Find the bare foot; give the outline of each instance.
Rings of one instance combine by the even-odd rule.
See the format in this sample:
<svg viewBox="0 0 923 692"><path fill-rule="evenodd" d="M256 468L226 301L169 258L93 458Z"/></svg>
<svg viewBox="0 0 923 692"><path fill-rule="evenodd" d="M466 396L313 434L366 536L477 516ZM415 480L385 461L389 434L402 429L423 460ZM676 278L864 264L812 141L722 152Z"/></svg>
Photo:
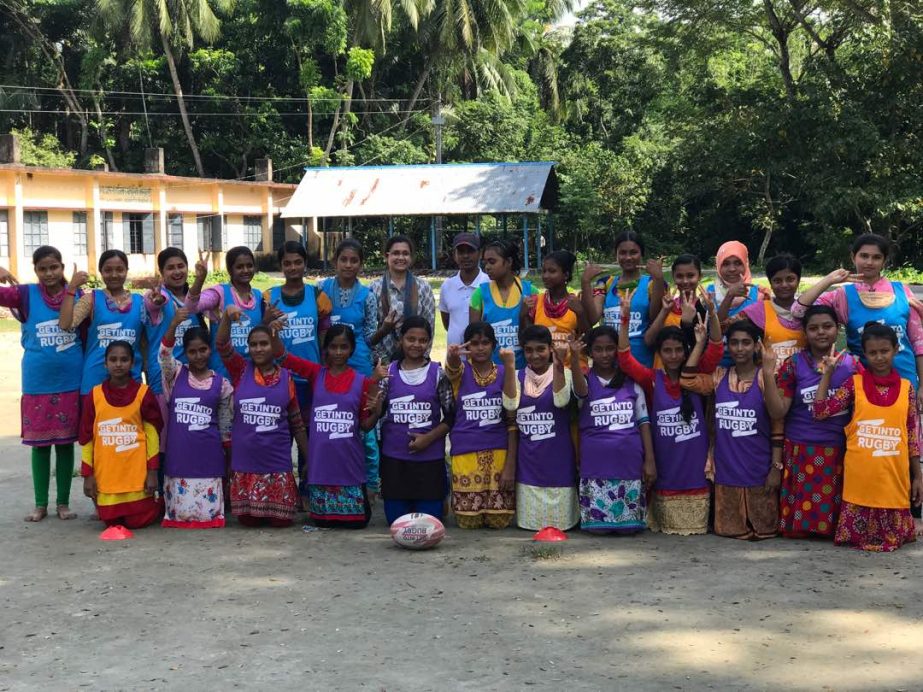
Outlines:
<svg viewBox="0 0 923 692"><path fill-rule="evenodd" d="M44 519L47 515L47 508L36 506L32 511L32 512L24 517L24 521L29 522L38 522Z"/></svg>
<svg viewBox="0 0 923 692"><path fill-rule="evenodd" d="M71 511L68 505L57 505L56 512L57 510L57 515L60 520L70 520L76 518L77 514Z"/></svg>
<svg viewBox="0 0 923 692"><path fill-rule="evenodd" d="M923 537L923 519L919 518L914 518L915 526L915 533L917 537Z"/></svg>

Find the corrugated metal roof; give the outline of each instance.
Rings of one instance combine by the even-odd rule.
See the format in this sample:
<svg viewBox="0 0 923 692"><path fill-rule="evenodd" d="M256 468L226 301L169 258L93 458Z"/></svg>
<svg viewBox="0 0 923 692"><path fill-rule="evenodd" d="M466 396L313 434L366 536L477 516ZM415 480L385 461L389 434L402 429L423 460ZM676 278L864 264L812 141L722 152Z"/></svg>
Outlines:
<svg viewBox="0 0 923 692"><path fill-rule="evenodd" d="M524 162L520 163L497 163L315 168L306 169L305 175L283 212L282 217L333 217L532 213L553 209L557 201L557 182L553 162Z"/></svg>

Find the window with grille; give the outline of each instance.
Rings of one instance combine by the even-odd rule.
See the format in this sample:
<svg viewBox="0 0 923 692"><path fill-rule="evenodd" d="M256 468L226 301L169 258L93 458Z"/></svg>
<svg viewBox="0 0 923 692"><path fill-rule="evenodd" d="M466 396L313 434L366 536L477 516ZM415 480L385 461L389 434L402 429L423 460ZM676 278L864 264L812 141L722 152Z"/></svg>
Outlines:
<svg viewBox="0 0 923 692"><path fill-rule="evenodd" d="M9 223L8 221L9 215L7 210L0 210L0 256L9 257Z"/></svg>
<svg viewBox="0 0 923 692"><path fill-rule="evenodd" d="M243 220L244 238L244 244L252 250L257 251L262 251L262 220L260 216L244 216Z"/></svg>
<svg viewBox="0 0 923 692"><path fill-rule="evenodd" d="M73 212L73 230L74 238L73 245L75 255L86 255L88 250L87 246L88 242L87 235L87 212Z"/></svg>
<svg viewBox="0 0 923 692"><path fill-rule="evenodd" d="M44 245L48 245L48 217L46 211L27 211L23 213L24 236L24 254L29 257L35 250Z"/></svg>
<svg viewBox="0 0 923 692"><path fill-rule="evenodd" d="M123 251L129 254L154 254L154 232L153 215L149 213L125 213L123 217Z"/></svg>
<svg viewBox="0 0 923 692"><path fill-rule="evenodd" d="M168 246L183 249L183 215L179 214L170 214L168 221Z"/></svg>
<svg viewBox="0 0 923 692"><path fill-rule="evenodd" d="M114 230L114 216L113 212L102 212L100 216L100 231L102 251L111 249L115 249Z"/></svg>

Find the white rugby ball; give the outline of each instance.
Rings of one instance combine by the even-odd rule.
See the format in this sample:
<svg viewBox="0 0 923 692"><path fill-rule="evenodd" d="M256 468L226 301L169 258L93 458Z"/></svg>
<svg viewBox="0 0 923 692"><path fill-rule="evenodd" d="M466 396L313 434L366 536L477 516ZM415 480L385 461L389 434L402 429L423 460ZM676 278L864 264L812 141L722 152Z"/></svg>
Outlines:
<svg viewBox="0 0 923 692"><path fill-rule="evenodd" d="M445 528L441 521L433 516L421 513L408 513L395 520L390 527L392 539L398 546L409 549L420 550L434 547L442 540L445 534Z"/></svg>

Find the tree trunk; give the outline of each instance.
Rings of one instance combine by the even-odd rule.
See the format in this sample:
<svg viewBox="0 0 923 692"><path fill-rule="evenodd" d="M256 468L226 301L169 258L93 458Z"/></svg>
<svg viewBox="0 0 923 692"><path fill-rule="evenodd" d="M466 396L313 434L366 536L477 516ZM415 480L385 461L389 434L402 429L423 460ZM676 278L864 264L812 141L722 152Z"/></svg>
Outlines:
<svg viewBox="0 0 923 692"><path fill-rule="evenodd" d="M309 153L313 151L314 144L313 133L313 106L309 91L307 94L307 125L308 147Z"/></svg>
<svg viewBox="0 0 923 692"><path fill-rule="evenodd" d="M774 217L774 209L770 186L771 176L767 171L764 182L764 195L768 208L768 222L765 229L764 236L759 249L757 263L759 266L763 266L765 257L773 232L775 224Z"/></svg>
<svg viewBox="0 0 923 692"><path fill-rule="evenodd" d="M167 38L161 30L160 36L164 52L167 62L177 100L183 126L199 177L205 177L204 169L188 116L182 89L179 79L173 54Z"/></svg>
<svg viewBox="0 0 923 692"><path fill-rule="evenodd" d="M353 80L349 80L346 85L345 98L345 102L343 112L343 116L341 119L341 149L347 152L348 148L346 139L349 125L349 118L347 117L351 112L353 92L355 84Z"/></svg>
<svg viewBox="0 0 923 692"><path fill-rule="evenodd" d="M427 59L424 69L417 83L407 106L407 113L404 114L404 118L401 125L402 129L406 128L413 113L413 111L432 69L432 62Z"/></svg>
<svg viewBox="0 0 923 692"><path fill-rule="evenodd" d="M771 0L763 0L764 6L771 31L779 46L779 67L783 80L788 100L793 102L795 98L795 86L791 71L790 58L788 43L789 30L783 26L776 13Z"/></svg>
<svg viewBox="0 0 923 692"><path fill-rule="evenodd" d="M118 168L115 162L111 149L108 144L108 129L102 111L98 93L94 93L93 99L95 108L99 122L99 132L100 140L105 152L110 171L117 172Z"/></svg>

